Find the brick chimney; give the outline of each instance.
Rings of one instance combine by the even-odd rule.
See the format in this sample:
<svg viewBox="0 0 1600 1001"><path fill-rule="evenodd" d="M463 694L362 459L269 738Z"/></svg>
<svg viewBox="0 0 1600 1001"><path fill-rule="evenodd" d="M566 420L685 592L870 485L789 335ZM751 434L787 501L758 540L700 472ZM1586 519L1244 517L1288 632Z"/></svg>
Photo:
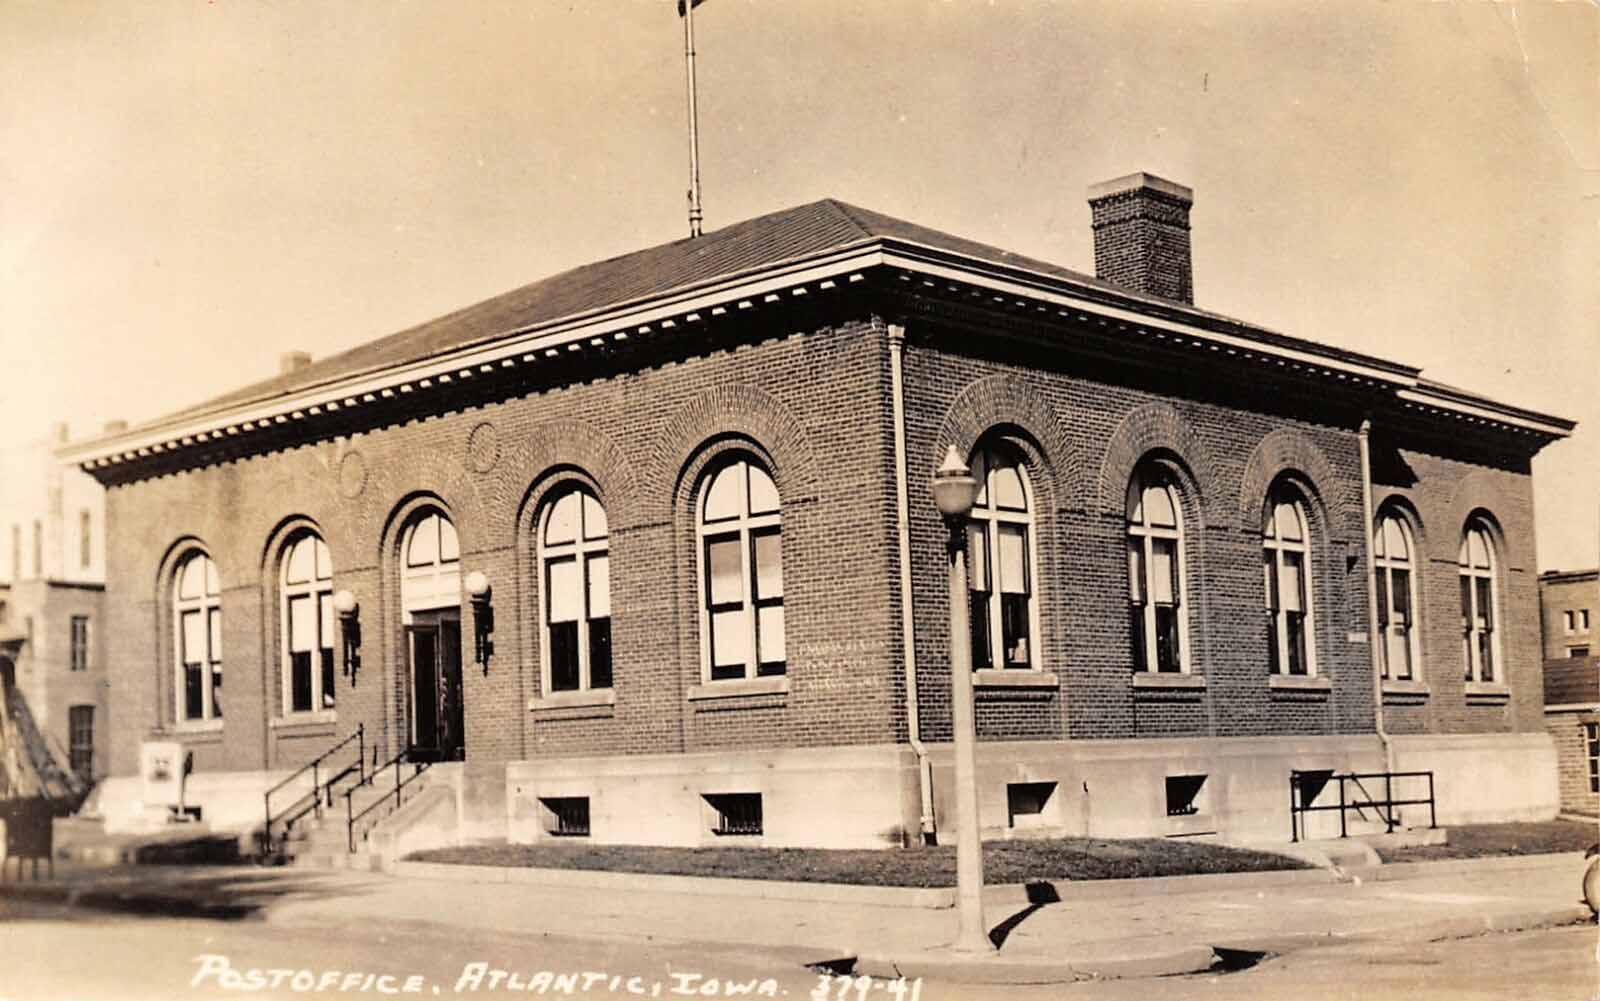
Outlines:
<svg viewBox="0 0 1600 1001"><path fill-rule="evenodd" d="M311 365L312 357L310 353L303 351L289 351L280 354L279 363L280 375L287 375Z"/></svg>
<svg viewBox="0 0 1600 1001"><path fill-rule="evenodd" d="M1189 215L1194 198L1191 188L1142 172L1091 186L1087 195L1092 214L1096 277L1142 294L1194 304Z"/></svg>

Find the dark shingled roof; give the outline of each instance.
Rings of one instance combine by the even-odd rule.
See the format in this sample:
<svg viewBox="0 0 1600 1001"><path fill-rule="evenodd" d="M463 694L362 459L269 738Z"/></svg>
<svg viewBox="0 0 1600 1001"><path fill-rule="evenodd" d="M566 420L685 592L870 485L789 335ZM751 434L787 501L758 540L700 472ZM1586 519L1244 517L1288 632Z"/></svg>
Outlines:
<svg viewBox="0 0 1600 1001"><path fill-rule="evenodd" d="M1544 701L1546 705L1563 705L1600 703L1600 656L1589 656L1544 660Z"/></svg>
<svg viewBox="0 0 1600 1001"><path fill-rule="evenodd" d="M827 198L737 223L718 230L571 269L457 311L150 422L158 424L288 395L303 389L495 339L515 331L734 276L748 271L842 249L886 237L924 244L958 254L1106 288L1115 287L1086 275Z"/></svg>

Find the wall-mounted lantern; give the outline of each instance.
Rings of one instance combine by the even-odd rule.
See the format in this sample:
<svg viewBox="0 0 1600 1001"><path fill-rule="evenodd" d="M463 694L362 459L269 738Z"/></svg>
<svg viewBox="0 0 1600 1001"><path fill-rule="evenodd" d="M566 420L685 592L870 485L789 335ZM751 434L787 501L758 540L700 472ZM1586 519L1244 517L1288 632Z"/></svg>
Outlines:
<svg viewBox="0 0 1600 1001"><path fill-rule="evenodd" d="M474 625L474 641L475 661L481 665L484 675L488 675L490 659L493 653L493 639L494 625L490 583L483 571L473 571L466 576L465 587L472 606Z"/></svg>
<svg viewBox="0 0 1600 1001"><path fill-rule="evenodd" d="M350 679L352 687L355 683L360 664L360 653L361 639L359 617L359 606L352 592L347 589L341 589L333 595L333 606L339 618L343 643L343 671Z"/></svg>

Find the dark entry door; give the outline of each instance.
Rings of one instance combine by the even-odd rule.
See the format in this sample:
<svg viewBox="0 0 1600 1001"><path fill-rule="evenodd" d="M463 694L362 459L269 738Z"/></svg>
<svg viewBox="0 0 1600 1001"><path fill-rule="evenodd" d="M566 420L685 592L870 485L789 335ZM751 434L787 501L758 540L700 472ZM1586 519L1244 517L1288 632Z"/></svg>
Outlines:
<svg viewBox="0 0 1600 1001"><path fill-rule="evenodd" d="M452 609L414 614L413 625L407 627L413 696L413 746L417 757L426 760L463 760L465 753L459 611Z"/></svg>

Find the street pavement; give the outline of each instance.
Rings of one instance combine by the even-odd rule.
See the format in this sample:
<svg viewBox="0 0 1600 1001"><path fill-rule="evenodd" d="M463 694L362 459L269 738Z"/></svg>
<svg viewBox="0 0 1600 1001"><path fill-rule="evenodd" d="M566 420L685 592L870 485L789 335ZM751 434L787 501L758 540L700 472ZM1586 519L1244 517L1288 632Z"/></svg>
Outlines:
<svg viewBox="0 0 1600 1001"><path fill-rule="evenodd" d="M0 899L0 999L7 1001L126 1001L381 996L385 988L439 998L579 997L606 998L649 997L660 983L659 998L768 996L810 1001L859 1001L858 979L831 977L740 950L713 950L676 944L487 932L472 927L353 924L338 931L254 920L171 919ZM899 1001L1333 1001L1403 998L1413 1001L1539 1001L1596 997L1595 930L1590 925L1424 943L1367 939L1289 953L1236 972L1067 984L979 985L910 978ZM282 981L256 990L228 985L224 971ZM868 1001L894 1001L896 982L877 980L864 992ZM294 978L304 972L306 979L332 975L329 989L297 991ZM570 991L555 976L581 974ZM493 969L517 973L492 983Z"/></svg>
<svg viewBox="0 0 1600 1001"><path fill-rule="evenodd" d="M1395 867L1397 878L1346 882L1324 881L1197 880L1195 892L1142 893L1134 881L1121 894L1103 884L1058 884L1063 901L999 906L992 899L986 917L1000 948L992 957L959 957L937 947L956 938L954 910L760 898L752 893L713 895L639 888L626 890L456 881L302 869L141 869L62 873L55 881L0 887L0 896L150 914L258 920L277 930L300 930L335 942L355 928L417 937L506 936L529 940L550 935L757 958L773 969L825 963L892 983L897 975L947 983L1063 983L1086 978L1143 977L1204 971L1216 965L1351 941L1417 944L1435 940L1572 923L1588 915L1579 898L1583 859L1570 854Z"/></svg>

